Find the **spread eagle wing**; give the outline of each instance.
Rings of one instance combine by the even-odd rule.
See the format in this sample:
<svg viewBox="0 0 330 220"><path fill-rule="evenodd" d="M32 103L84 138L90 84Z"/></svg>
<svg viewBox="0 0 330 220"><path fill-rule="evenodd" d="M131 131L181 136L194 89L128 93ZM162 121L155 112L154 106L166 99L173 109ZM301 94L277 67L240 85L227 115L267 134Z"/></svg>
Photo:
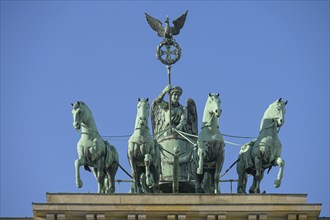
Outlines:
<svg viewBox="0 0 330 220"><path fill-rule="evenodd" d="M187 133L193 134L194 135L198 135L198 123L197 110L196 105L193 99L189 98L186 103L187 117L186 121L187 119L186 129Z"/></svg>
<svg viewBox="0 0 330 220"><path fill-rule="evenodd" d="M171 31L172 33L172 35L178 35L180 32L180 30L184 25L188 11L188 10L178 18L177 19L173 21L174 26L173 26Z"/></svg>
<svg viewBox="0 0 330 220"><path fill-rule="evenodd" d="M165 30L162 26L162 21L161 23L158 19L154 18L146 13L145 13L147 21L150 26L153 30L157 32L159 37L164 37L165 35Z"/></svg>

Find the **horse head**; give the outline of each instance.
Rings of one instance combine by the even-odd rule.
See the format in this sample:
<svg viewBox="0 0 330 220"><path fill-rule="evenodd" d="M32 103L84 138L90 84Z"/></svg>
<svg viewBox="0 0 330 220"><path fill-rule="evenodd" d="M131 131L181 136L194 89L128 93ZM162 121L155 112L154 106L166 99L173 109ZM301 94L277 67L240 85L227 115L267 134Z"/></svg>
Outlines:
<svg viewBox="0 0 330 220"><path fill-rule="evenodd" d="M73 127L78 131L80 131L81 127L81 124L83 120L83 116L84 108L82 107L84 102L78 101L74 103L71 103L72 107L73 107L72 111L73 117Z"/></svg>
<svg viewBox="0 0 330 220"><path fill-rule="evenodd" d="M222 109L220 107L221 101L219 97L219 93L213 94L209 93L208 99L207 100L206 109L210 115L215 116L218 118L219 118L222 112Z"/></svg>
<svg viewBox="0 0 330 220"><path fill-rule="evenodd" d="M136 123L135 128L148 127L148 120L150 112L150 106L148 102L149 99L147 98L138 98L137 110Z"/></svg>
<svg viewBox="0 0 330 220"><path fill-rule="evenodd" d="M269 126L268 127L274 124L275 124L275 126L279 128L280 127L284 124L285 120L285 114L286 112L285 107L288 102L289 101L282 101L282 98L279 98L269 106L267 110L265 111L264 116L262 120L261 129L265 128L265 126ZM268 123L264 123L267 121L268 121Z"/></svg>

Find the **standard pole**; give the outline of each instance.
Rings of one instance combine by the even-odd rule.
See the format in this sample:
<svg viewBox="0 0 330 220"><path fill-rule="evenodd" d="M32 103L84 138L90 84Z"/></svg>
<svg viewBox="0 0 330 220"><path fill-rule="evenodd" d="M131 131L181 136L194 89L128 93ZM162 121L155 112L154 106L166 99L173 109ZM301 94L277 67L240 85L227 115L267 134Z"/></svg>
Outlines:
<svg viewBox="0 0 330 220"><path fill-rule="evenodd" d="M170 96L171 91L169 89L168 93L169 101L169 122L170 134L171 132L172 125L171 120L171 94ZM168 80L168 84L171 85L171 67L169 64L167 67Z"/></svg>

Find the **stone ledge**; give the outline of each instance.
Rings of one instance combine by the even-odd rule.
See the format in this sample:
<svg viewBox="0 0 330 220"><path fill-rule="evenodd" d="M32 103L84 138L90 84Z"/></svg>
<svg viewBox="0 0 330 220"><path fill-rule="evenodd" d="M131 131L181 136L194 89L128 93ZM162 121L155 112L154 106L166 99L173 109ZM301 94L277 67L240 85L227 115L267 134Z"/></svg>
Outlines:
<svg viewBox="0 0 330 220"><path fill-rule="evenodd" d="M147 194L98 194L94 193L90 194L54 193L47 193L47 203L83 203L124 204L167 204L171 203L180 204L211 204L209 203L223 204L232 203L249 204L253 203L258 204L305 204L307 201L307 194L217 194Z"/></svg>
<svg viewBox="0 0 330 220"><path fill-rule="evenodd" d="M47 216L66 216L62 219L78 220L87 219L121 220L132 219L136 220L157 219L167 219L198 220L207 219L212 220L220 219L227 220L248 219L271 220L287 219L302 220L314 220L318 219L321 208L321 204L307 204L307 194L217 194L117 194L92 194L56 193L47 193L47 203L32 203L35 220L48 220Z"/></svg>

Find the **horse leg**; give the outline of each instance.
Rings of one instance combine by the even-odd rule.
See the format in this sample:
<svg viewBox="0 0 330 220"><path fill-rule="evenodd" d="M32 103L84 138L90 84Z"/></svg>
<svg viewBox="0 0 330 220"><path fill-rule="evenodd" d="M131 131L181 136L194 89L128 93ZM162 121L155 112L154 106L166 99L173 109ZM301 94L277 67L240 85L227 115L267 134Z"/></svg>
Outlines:
<svg viewBox="0 0 330 220"><path fill-rule="evenodd" d="M260 193L260 184L262 180L264 175L264 171L262 170L260 173L260 175L258 177L254 176L252 185L251 186L249 190L249 193Z"/></svg>
<svg viewBox="0 0 330 220"><path fill-rule="evenodd" d="M208 172L209 185L209 189L206 191L209 193L215 193L216 189L215 186L216 188L216 181L215 168L213 171L213 169Z"/></svg>
<svg viewBox="0 0 330 220"><path fill-rule="evenodd" d="M146 177L145 182L148 189L146 189L147 191L154 186L154 180L152 175L151 174L150 170L150 166L152 158L150 154L145 154L144 162L145 164L145 175Z"/></svg>
<svg viewBox="0 0 330 220"><path fill-rule="evenodd" d="M246 193L246 187L247 177L245 168L243 164L244 163L243 160L242 156L240 156L239 160L236 166L236 169L238 176L237 193Z"/></svg>
<svg viewBox="0 0 330 220"><path fill-rule="evenodd" d="M242 186L241 187L244 193L246 193L246 189L248 178L248 174L247 176L245 169L243 174L242 181Z"/></svg>
<svg viewBox="0 0 330 220"><path fill-rule="evenodd" d="M159 185L160 173L160 169L159 156L157 156L157 151L156 153L155 146L152 151L152 160L151 171L153 176L154 182L153 193L158 193L159 191Z"/></svg>
<svg viewBox="0 0 330 220"><path fill-rule="evenodd" d="M80 158L76 160L75 161L76 180L76 185L79 189L80 188L83 186L83 182L80 177L80 166L85 165L86 165L86 161L83 157L81 158Z"/></svg>
<svg viewBox="0 0 330 220"><path fill-rule="evenodd" d="M262 170L262 160L260 156L259 155L254 157L255 168L256 172L254 178L258 178L256 179L260 178L260 177Z"/></svg>
<svg viewBox="0 0 330 220"><path fill-rule="evenodd" d="M214 176L214 193L216 194L220 193L220 186L219 184L220 180L219 182L220 177L219 173L216 169L215 171Z"/></svg>
<svg viewBox="0 0 330 220"><path fill-rule="evenodd" d="M260 186L264 176L264 170L262 170L260 178L258 182L257 191L257 193L260 193Z"/></svg>
<svg viewBox="0 0 330 220"><path fill-rule="evenodd" d="M204 175L202 174L198 174L196 171L195 176L195 192L198 193L204 193L204 191L201 185L203 181Z"/></svg>
<svg viewBox="0 0 330 220"><path fill-rule="evenodd" d="M105 175L102 168L98 166L94 167L93 168L93 172L97 182L98 186L98 193L104 193L104 181Z"/></svg>
<svg viewBox="0 0 330 220"><path fill-rule="evenodd" d="M98 183L99 193L106 193L105 186L105 174L102 168L102 171L101 168L98 172Z"/></svg>
<svg viewBox="0 0 330 220"><path fill-rule="evenodd" d="M154 181L154 185L152 189L153 194L154 193L158 193L159 191L159 172L157 170L157 164L153 163L151 166L151 171L150 171L153 177Z"/></svg>
<svg viewBox="0 0 330 220"><path fill-rule="evenodd" d="M244 194L246 193L247 177L246 171L245 170L240 174L239 175L239 176L237 188L237 193L244 193Z"/></svg>
<svg viewBox="0 0 330 220"><path fill-rule="evenodd" d="M283 176L283 172L285 164L285 162L282 158L278 157L276 161L276 165L280 166L279 167L279 171L277 177L277 178L274 182L274 186L275 188L279 188L281 184L281 181Z"/></svg>
<svg viewBox="0 0 330 220"><path fill-rule="evenodd" d="M98 179L98 171L97 167L93 167L92 170L93 173L98 185L98 193L100 193L100 189Z"/></svg>
<svg viewBox="0 0 330 220"><path fill-rule="evenodd" d="M105 192L103 193L109 193L110 185L109 180L110 182L110 177L108 173L106 173L104 179L104 184L103 188L104 187L103 191Z"/></svg>
<svg viewBox="0 0 330 220"><path fill-rule="evenodd" d="M134 158L134 151L137 146L136 145L138 144L131 142L129 142L128 147L128 157L131 169L131 173L134 183L134 192L139 193L140 193L139 190L137 182L140 180L138 180L137 169L138 169L137 166L136 162Z"/></svg>
<svg viewBox="0 0 330 220"><path fill-rule="evenodd" d="M142 194L141 180L141 176L143 172L142 170L141 172L142 168L137 166L136 168L135 179L134 177L135 188L135 192L140 194L141 192Z"/></svg>
<svg viewBox="0 0 330 220"><path fill-rule="evenodd" d="M249 193L256 193L256 188L257 182L258 180L256 179L259 179L254 176L253 177L253 182L249 190Z"/></svg>
<svg viewBox="0 0 330 220"><path fill-rule="evenodd" d="M261 171L261 176L260 174L258 181L257 179L255 191L256 193L260 193L260 188L261 182L264 176L264 170Z"/></svg>
<svg viewBox="0 0 330 220"><path fill-rule="evenodd" d="M216 194L220 193L220 184L219 186L220 180L220 173L222 169L224 161L224 154L223 149L224 151L224 146L222 146L222 143L217 143L218 146L217 147L219 150L219 152L216 158L216 163L215 168L214 179L215 183L214 187L215 187L214 193Z"/></svg>
<svg viewBox="0 0 330 220"><path fill-rule="evenodd" d="M131 174L133 178L134 179L135 179L136 173L136 162L134 160L134 149L136 144L131 142L129 142L128 147L128 156L127 154L129 162L132 172L131 170Z"/></svg>
<svg viewBox="0 0 330 220"><path fill-rule="evenodd" d="M118 165L117 163L113 163L109 170L108 175L109 180L108 181L109 186L108 189L107 193L114 193L115 191L115 176L118 169Z"/></svg>
<svg viewBox="0 0 330 220"><path fill-rule="evenodd" d="M198 163L197 174L201 174L199 175L203 174L203 158L204 160L203 156L205 147L204 148L205 143L203 142L199 144L198 147Z"/></svg>

